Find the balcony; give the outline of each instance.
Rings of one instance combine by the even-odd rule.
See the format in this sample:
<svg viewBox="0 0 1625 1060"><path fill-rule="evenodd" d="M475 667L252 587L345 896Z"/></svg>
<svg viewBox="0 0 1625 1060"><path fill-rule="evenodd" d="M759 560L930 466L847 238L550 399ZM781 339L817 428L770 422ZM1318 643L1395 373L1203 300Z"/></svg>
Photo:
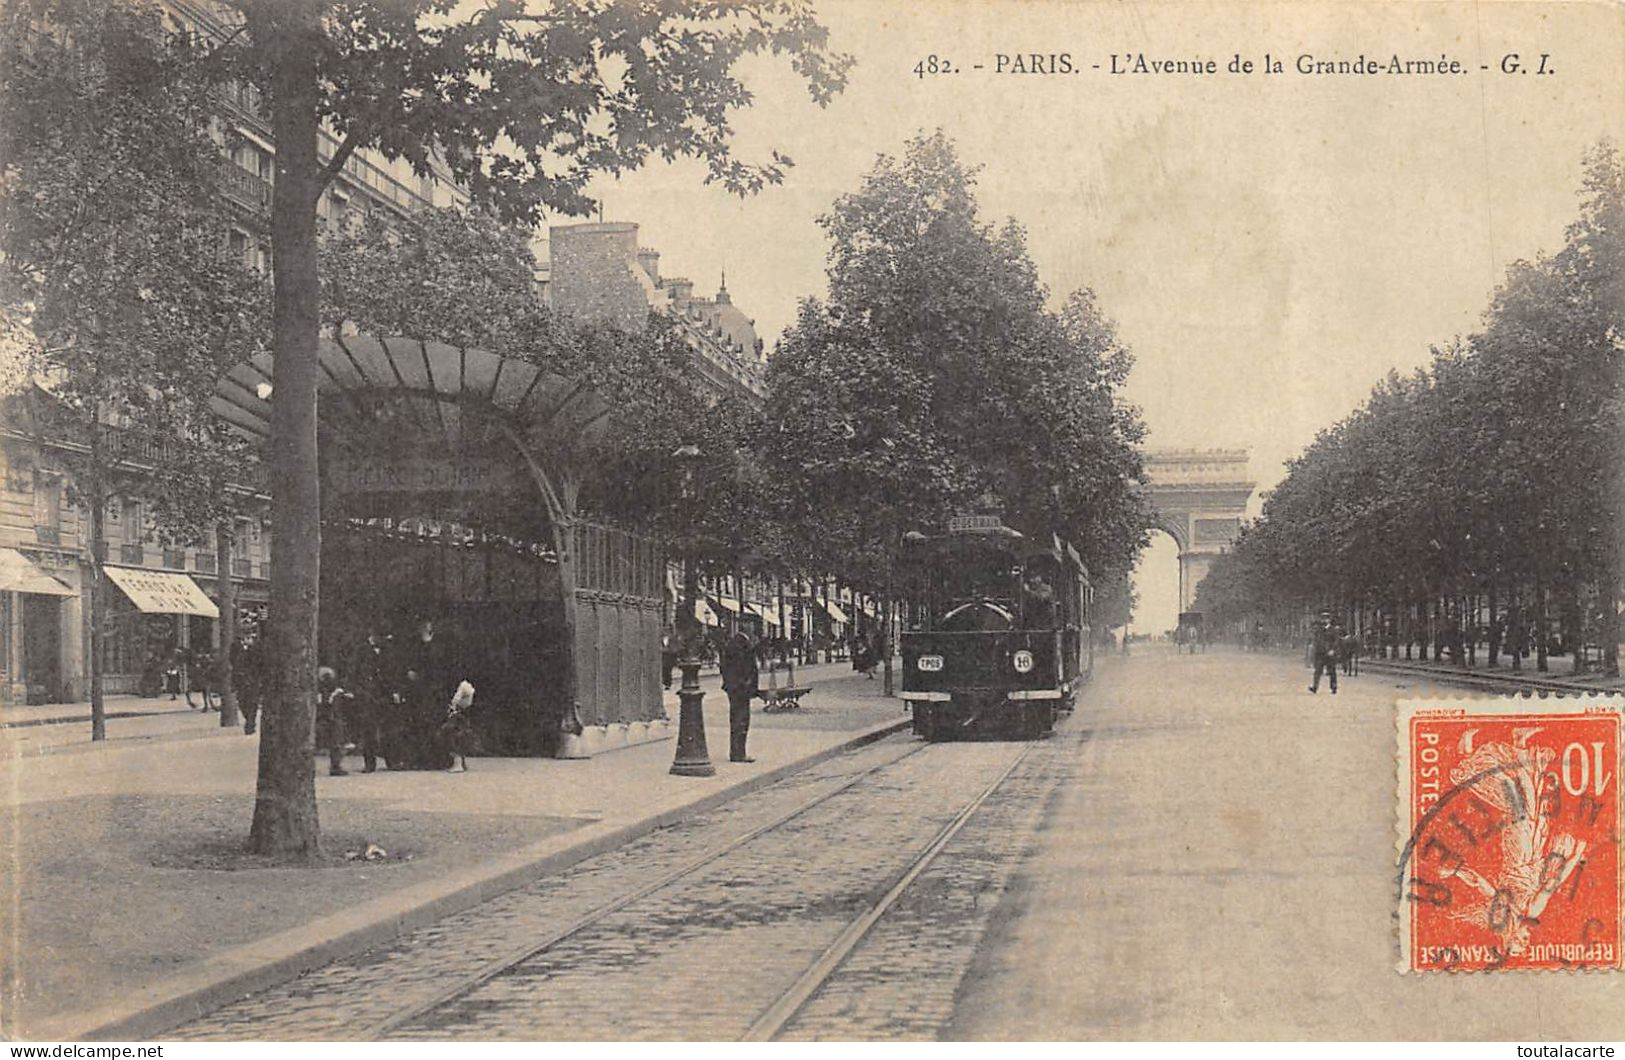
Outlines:
<svg viewBox="0 0 1625 1060"><path fill-rule="evenodd" d="M104 451L119 462L139 467L154 467L160 462L174 462L178 457L178 442L133 428L125 428L104 424L101 429ZM258 493L265 493L268 488L268 470L251 455L239 464L233 476L232 484Z"/></svg>
<svg viewBox="0 0 1625 1060"><path fill-rule="evenodd" d="M250 85L231 81L219 87L219 97L226 103L246 116L263 122L265 118L262 105L262 99L258 89Z"/></svg>
<svg viewBox="0 0 1625 1060"><path fill-rule="evenodd" d="M119 551L120 563L128 565L142 565L145 560L145 549L142 543L121 543Z"/></svg>
<svg viewBox="0 0 1625 1060"><path fill-rule="evenodd" d="M270 182L233 164L228 164L221 167L223 190L229 198L257 210L268 211L271 203L272 187Z"/></svg>

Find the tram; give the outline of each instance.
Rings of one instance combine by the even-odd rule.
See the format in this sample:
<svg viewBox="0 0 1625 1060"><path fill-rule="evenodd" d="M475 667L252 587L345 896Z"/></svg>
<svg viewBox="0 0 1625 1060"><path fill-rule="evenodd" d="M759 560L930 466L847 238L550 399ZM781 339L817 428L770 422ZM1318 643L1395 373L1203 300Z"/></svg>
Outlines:
<svg viewBox="0 0 1625 1060"><path fill-rule="evenodd" d="M910 705L915 732L930 741L975 737L1039 738L1051 732L1058 717L1073 708L1077 694L1092 672L1094 652L1089 619L1093 593L1087 570L1075 549L1051 533L1032 537L1008 526L996 515L955 516L947 534L930 538L914 530L904 537L903 571L908 599L901 636L902 696Z"/></svg>

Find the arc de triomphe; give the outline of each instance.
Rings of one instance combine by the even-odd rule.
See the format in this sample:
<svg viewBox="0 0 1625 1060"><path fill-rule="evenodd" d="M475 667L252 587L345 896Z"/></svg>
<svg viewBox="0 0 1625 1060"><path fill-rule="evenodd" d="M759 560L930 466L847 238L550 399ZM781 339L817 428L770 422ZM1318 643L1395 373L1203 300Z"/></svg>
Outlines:
<svg viewBox="0 0 1625 1060"><path fill-rule="evenodd" d="M1152 449L1142 453L1148 481L1146 490L1154 508L1154 527L1170 534L1179 549L1181 611L1190 611L1198 586L1216 555L1227 550L1237 534L1256 483L1249 476L1249 451L1245 449Z"/></svg>

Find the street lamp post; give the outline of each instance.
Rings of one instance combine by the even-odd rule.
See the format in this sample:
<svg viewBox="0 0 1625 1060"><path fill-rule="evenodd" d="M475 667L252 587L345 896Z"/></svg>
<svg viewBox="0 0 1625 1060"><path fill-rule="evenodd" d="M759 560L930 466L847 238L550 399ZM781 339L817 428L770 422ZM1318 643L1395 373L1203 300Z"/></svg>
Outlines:
<svg viewBox="0 0 1625 1060"><path fill-rule="evenodd" d="M703 693L699 684L701 630L697 614L698 592L698 574L695 562L692 536L684 540L684 601L680 609L678 625L681 681L679 691L679 723L676 752L670 771L672 775L704 777L715 775L715 769L709 758L703 716ZM683 524L692 527L693 483L694 466L702 456L697 446L685 444L672 454L682 467Z"/></svg>

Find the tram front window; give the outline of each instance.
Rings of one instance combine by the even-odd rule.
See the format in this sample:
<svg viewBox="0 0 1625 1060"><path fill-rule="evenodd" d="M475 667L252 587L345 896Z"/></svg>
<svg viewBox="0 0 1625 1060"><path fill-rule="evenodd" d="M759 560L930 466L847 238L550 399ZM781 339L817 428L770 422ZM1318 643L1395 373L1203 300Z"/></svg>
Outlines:
<svg viewBox="0 0 1625 1060"><path fill-rule="evenodd" d="M1010 628L1016 623L1020 598L1020 570L1010 555L1002 550L981 548L960 548L950 550L938 559L934 573L933 627L945 630L981 630Z"/></svg>

